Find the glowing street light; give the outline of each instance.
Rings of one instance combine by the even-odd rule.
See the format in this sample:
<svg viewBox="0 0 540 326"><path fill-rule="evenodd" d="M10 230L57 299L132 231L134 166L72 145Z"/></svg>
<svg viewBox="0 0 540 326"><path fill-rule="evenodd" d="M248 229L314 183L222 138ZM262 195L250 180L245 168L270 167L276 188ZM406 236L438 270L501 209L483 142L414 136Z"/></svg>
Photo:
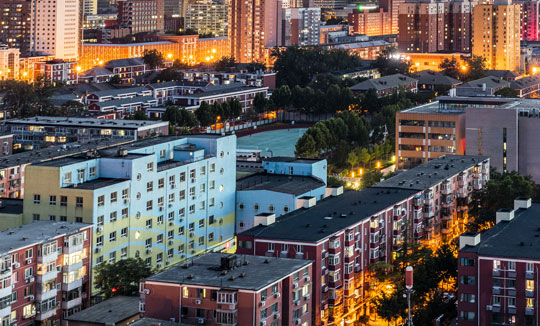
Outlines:
<svg viewBox="0 0 540 326"><path fill-rule="evenodd" d="M381 165L381 162L379 161L377 161L376 165L377 169L380 169Z"/></svg>
<svg viewBox="0 0 540 326"><path fill-rule="evenodd" d="M169 53L167 56L168 59L171 59L173 57L172 53Z"/></svg>
<svg viewBox="0 0 540 326"><path fill-rule="evenodd" d="M80 72L81 71L81 67L79 66L77 66L76 69L77 72Z"/></svg>
<svg viewBox="0 0 540 326"><path fill-rule="evenodd" d="M463 71L467 71L468 69L468 67L464 65L462 65L461 68Z"/></svg>
<svg viewBox="0 0 540 326"><path fill-rule="evenodd" d="M532 74L536 74L538 71L538 67L532 67Z"/></svg>

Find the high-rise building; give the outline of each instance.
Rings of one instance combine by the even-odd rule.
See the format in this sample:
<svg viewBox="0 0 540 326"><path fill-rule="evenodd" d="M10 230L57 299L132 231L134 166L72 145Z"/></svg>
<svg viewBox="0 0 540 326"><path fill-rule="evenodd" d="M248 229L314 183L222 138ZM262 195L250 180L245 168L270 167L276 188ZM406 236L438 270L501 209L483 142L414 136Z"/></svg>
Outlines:
<svg viewBox="0 0 540 326"><path fill-rule="evenodd" d="M521 23L520 21L521 29L521 39L524 41L540 41L540 0L526 0L524 1L515 1L514 3L520 5L521 9Z"/></svg>
<svg viewBox="0 0 540 326"><path fill-rule="evenodd" d="M117 0L118 8L118 14L117 18L118 24L124 27L130 28L132 34L147 32L164 31L164 0Z"/></svg>
<svg viewBox="0 0 540 326"><path fill-rule="evenodd" d="M18 48L11 48L4 44L0 44L0 80L9 79L19 79L19 62L20 52Z"/></svg>
<svg viewBox="0 0 540 326"><path fill-rule="evenodd" d="M282 45L287 46L293 45L304 46L309 46L318 45L320 40L320 26L321 8L288 8L283 10L283 25L282 32L283 30Z"/></svg>
<svg viewBox="0 0 540 326"><path fill-rule="evenodd" d="M282 34L281 30L283 9L281 0L231 0L230 5L230 9L229 30L228 35L230 40L231 54L235 58L237 62L265 62L269 55L270 49L281 44L281 38Z"/></svg>
<svg viewBox="0 0 540 326"><path fill-rule="evenodd" d="M211 34L217 37L227 36L228 30L228 6L222 2L215 2L213 3L197 3L189 4L187 8L184 20L184 28L195 30L199 35L204 34Z"/></svg>
<svg viewBox="0 0 540 326"><path fill-rule="evenodd" d="M329 9L340 9L344 8L347 4L347 0L308 0L308 5L305 7L313 7ZM304 1L304 5L305 3L307 1Z"/></svg>
<svg viewBox="0 0 540 326"><path fill-rule="evenodd" d="M487 65L488 69L508 70L515 71L519 69L520 47L520 6L517 4L512 4L511 0L498 0L491 4L478 4L473 8L472 35L473 45L471 54L484 57L487 61Z"/></svg>
<svg viewBox="0 0 540 326"><path fill-rule="evenodd" d="M0 43L5 44L11 47L19 48L22 55L26 55L30 47L30 2L25 0L0 0L0 11L1 9L0 22L2 27L0 30Z"/></svg>
<svg viewBox="0 0 540 326"><path fill-rule="evenodd" d="M348 23L352 28L352 33L357 34L363 34L369 36L376 36L383 35L392 34L391 27L391 16L386 12L382 9L377 10L379 11L369 12L369 10L360 11L356 10L352 13L348 13Z"/></svg>
<svg viewBox="0 0 540 326"><path fill-rule="evenodd" d="M398 22L399 20L399 9L402 4L405 3L405 0L381 0L379 3L380 7L386 12L389 13L390 17L391 25L391 33L394 34L398 34L399 26Z"/></svg>
<svg viewBox="0 0 540 326"><path fill-rule="evenodd" d="M235 213L235 183L236 139L235 135L195 135L186 137L160 137L141 140L128 145L104 149L92 155L73 156L28 166L25 171L25 184L28 188L24 201L23 223L29 223L35 220L83 221L94 225L92 269L104 262L114 262L127 257L139 257L153 268L162 269L204 252L226 250L233 245Z"/></svg>
<svg viewBox="0 0 540 326"><path fill-rule="evenodd" d="M407 2L401 5L399 9L399 27L398 42L400 50L404 52L418 52L422 53L443 52L470 52L471 20L471 5L468 0L462 1L440 2L433 0L420 2Z"/></svg>
<svg viewBox="0 0 540 326"><path fill-rule="evenodd" d="M47 1L31 0L31 7L30 51L49 55L53 56L57 59L74 60L78 58L78 52L80 36L80 29L79 0L65 0Z"/></svg>

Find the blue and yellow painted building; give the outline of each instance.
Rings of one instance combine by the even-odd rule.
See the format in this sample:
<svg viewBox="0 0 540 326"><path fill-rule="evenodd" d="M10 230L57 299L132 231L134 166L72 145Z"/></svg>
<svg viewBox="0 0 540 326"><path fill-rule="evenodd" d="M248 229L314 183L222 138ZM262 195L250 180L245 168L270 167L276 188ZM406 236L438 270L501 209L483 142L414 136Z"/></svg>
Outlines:
<svg viewBox="0 0 540 326"><path fill-rule="evenodd" d="M154 268L162 269L199 254L210 251L224 251L234 246L236 173L236 135L198 135L159 137L142 140L122 146L105 149L83 155L62 158L28 166L26 172L23 223L30 223L35 220L52 220L81 222L94 224L92 248L92 268L104 262L114 262L127 257L139 257ZM94 296L99 290L93 289Z"/></svg>

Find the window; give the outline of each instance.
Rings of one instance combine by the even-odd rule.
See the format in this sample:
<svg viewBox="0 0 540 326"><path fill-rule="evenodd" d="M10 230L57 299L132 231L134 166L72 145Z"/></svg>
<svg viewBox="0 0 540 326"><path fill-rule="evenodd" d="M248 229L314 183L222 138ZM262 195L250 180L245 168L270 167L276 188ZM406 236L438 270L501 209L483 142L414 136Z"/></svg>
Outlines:
<svg viewBox="0 0 540 326"><path fill-rule="evenodd" d="M117 202L117 192L112 192L110 195L110 199L111 203Z"/></svg>
<svg viewBox="0 0 540 326"><path fill-rule="evenodd" d="M105 201L105 197L106 196L102 195L98 197L98 206L104 206Z"/></svg>
<svg viewBox="0 0 540 326"><path fill-rule="evenodd" d="M149 162L151 163L147 163L147 172L152 172L153 170L153 166L154 166L153 162Z"/></svg>
<svg viewBox="0 0 540 326"><path fill-rule="evenodd" d="M169 249L167 252L167 258L172 258L174 253L174 249Z"/></svg>
<svg viewBox="0 0 540 326"><path fill-rule="evenodd" d="M460 314L460 319L463 320L474 320L475 318L475 313L473 312L461 311Z"/></svg>
<svg viewBox="0 0 540 326"><path fill-rule="evenodd" d="M172 230L168 231L167 236L168 239L170 240L174 238L174 232L175 231Z"/></svg>
<svg viewBox="0 0 540 326"><path fill-rule="evenodd" d="M153 220L150 219L146 220L146 228L152 228L152 221Z"/></svg>
<svg viewBox="0 0 540 326"><path fill-rule="evenodd" d="M193 204L189 206L189 212L190 214L194 214L195 212L195 205Z"/></svg>
<svg viewBox="0 0 540 326"><path fill-rule="evenodd" d="M202 166L200 170L200 175L204 176L205 174L206 176L206 166Z"/></svg>
<svg viewBox="0 0 540 326"><path fill-rule="evenodd" d="M116 252L114 251L110 253L109 254L109 263L115 263L116 259Z"/></svg>
<svg viewBox="0 0 540 326"><path fill-rule="evenodd" d="M174 220L174 211L170 212L168 214L168 220L169 222L173 222Z"/></svg>
<svg viewBox="0 0 540 326"><path fill-rule="evenodd" d="M179 236L183 236L184 234L184 227L182 226L183 227L179 227L178 230Z"/></svg>
<svg viewBox="0 0 540 326"><path fill-rule="evenodd" d="M40 204L40 195L38 194L34 194L34 204Z"/></svg>
<svg viewBox="0 0 540 326"><path fill-rule="evenodd" d="M83 197L76 197L76 207L78 208L82 208L83 206Z"/></svg>
<svg viewBox="0 0 540 326"><path fill-rule="evenodd" d="M183 208L179 209L179 213L177 214L179 214L179 218L181 218L185 217L185 210L186 209Z"/></svg>
<svg viewBox="0 0 540 326"><path fill-rule="evenodd" d="M205 222L204 218L203 220L202 218L200 221L199 219L198 226L199 224L199 228L204 228Z"/></svg>
<svg viewBox="0 0 540 326"><path fill-rule="evenodd" d="M149 182L147 182L147 192L149 192L153 191L153 182L151 181Z"/></svg>
<svg viewBox="0 0 540 326"><path fill-rule="evenodd" d="M125 259L127 256L127 247L126 249L125 247L121 249L121 259Z"/></svg>
<svg viewBox="0 0 540 326"><path fill-rule="evenodd" d="M463 258L463 256L460 260L461 264L461 266L465 266L474 267L475 265L475 259L471 258Z"/></svg>
<svg viewBox="0 0 540 326"><path fill-rule="evenodd" d="M51 221L55 221L56 220L56 216L54 215L49 215L49 220Z"/></svg>
<svg viewBox="0 0 540 326"><path fill-rule="evenodd" d="M215 215L211 215L209 216L209 220L208 224L210 225L214 224L215 217L213 216Z"/></svg>
<svg viewBox="0 0 540 326"><path fill-rule="evenodd" d="M334 254L336 255L329 255L329 263L327 263L331 266L335 266L339 264L340 262L340 255L338 254Z"/></svg>
<svg viewBox="0 0 540 326"><path fill-rule="evenodd" d="M164 235L161 234L157 235L157 241L155 242L159 243L163 243L163 236Z"/></svg>
<svg viewBox="0 0 540 326"><path fill-rule="evenodd" d="M206 189L206 184L202 183L204 184L200 184L200 193L205 193Z"/></svg>
<svg viewBox="0 0 540 326"><path fill-rule="evenodd" d="M185 182L186 180L186 172L181 172L179 176L180 179L178 180L181 182Z"/></svg>
<svg viewBox="0 0 540 326"><path fill-rule="evenodd" d="M193 183L196 179L196 171L197 170L193 169L191 170L190 171L190 180L191 178Z"/></svg>
<svg viewBox="0 0 540 326"><path fill-rule="evenodd" d="M211 180L209 183L209 188L210 190L214 190L215 188L215 180Z"/></svg>
<svg viewBox="0 0 540 326"><path fill-rule="evenodd" d="M152 210L153 205L153 201L152 200L148 200L150 201L147 201L146 205L146 209L148 210Z"/></svg>
<svg viewBox="0 0 540 326"><path fill-rule="evenodd" d="M89 177L96 177L96 167L94 166L95 167L90 167L89 170Z"/></svg>
<svg viewBox="0 0 540 326"><path fill-rule="evenodd" d="M200 246L204 245L204 237L200 236L202 237L199 237L198 241L199 245Z"/></svg>
<svg viewBox="0 0 540 326"><path fill-rule="evenodd" d="M215 172L216 168L216 164L215 163L211 163L210 166L210 172Z"/></svg>
<svg viewBox="0 0 540 326"><path fill-rule="evenodd" d="M33 214L33 220L35 221L40 220L40 214Z"/></svg>
<svg viewBox="0 0 540 326"><path fill-rule="evenodd" d="M268 243L268 251L269 251L273 252L275 248L275 244L273 243Z"/></svg>
<svg viewBox="0 0 540 326"><path fill-rule="evenodd" d="M475 303L475 294L466 293L462 293L461 296L461 300L462 302L471 303Z"/></svg>
<svg viewBox="0 0 540 326"><path fill-rule="evenodd" d="M514 261L508 261L508 270L513 271L515 271L516 267L516 262Z"/></svg>
<svg viewBox="0 0 540 326"><path fill-rule="evenodd" d="M109 235L109 241L111 242L116 241L116 231L112 232Z"/></svg>
<svg viewBox="0 0 540 326"><path fill-rule="evenodd" d="M493 296L493 305L498 306L500 306L501 302L501 297L499 296Z"/></svg>
<svg viewBox="0 0 540 326"><path fill-rule="evenodd" d="M282 244L282 252L288 252L288 244Z"/></svg>
<svg viewBox="0 0 540 326"><path fill-rule="evenodd" d="M180 246L179 244L178 251L180 254L184 253L184 249L185 251L184 246L185 248L184 244L181 244Z"/></svg>
<svg viewBox="0 0 540 326"><path fill-rule="evenodd" d="M115 222L117 219L117 212L115 211L113 212L111 212L110 215L110 222Z"/></svg>
<svg viewBox="0 0 540 326"><path fill-rule="evenodd" d="M209 242L213 242L214 240L214 233L212 232L208 234L208 240Z"/></svg>
<svg viewBox="0 0 540 326"><path fill-rule="evenodd" d="M297 245L297 254L303 254L303 245Z"/></svg>
<svg viewBox="0 0 540 326"><path fill-rule="evenodd" d="M185 200L185 190L181 190L179 193L179 200Z"/></svg>
<svg viewBox="0 0 540 326"><path fill-rule="evenodd" d="M121 231L121 237L127 237L128 229L129 228L122 228Z"/></svg>
<svg viewBox="0 0 540 326"><path fill-rule="evenodd" d="M474 285L475 283L475 277L473 276L461 276L460 279L461 284L466 285Z"/></svg>
<svg viewBox="0 0 540 326"><path fill-rule="evenodd" d="M508 306L511 307L515 307L515 297L508 297Z"/></svg>
<svg viewBox="0 0 540 326"><path fill-rule="evenodd" d="M157 217L157 224L159 225L163 224L164 217L162 216L164 215L161 215Z"/></svg>
<svg viewBox="0 0 540 326"><path fill-rule="evenodd" d="M166 154L166 150L164 149L162 150L160 150L160 157L161 159L165 158Z"/></svg>
<svg viewBox="0 0 540 326"><path fill-rule="evenodd" d="M67 206L67 196L61 196L60 199L60 206Z"/></svg>
<svg viewBox="0 0 540 326"><path fill-rule="evenodd" d="M101 215L97 217L97 224L98 226L102 226L104 223L104 217L105 216Z"/></svg>
<svg viewBox="0 0 540 326"><path fill-rule="evenodd" d="M493 263L493 270L496 271L500 270L501 268L501 261L499 260L494 260Z"/></svg>
<svg viewBox="0 0 540 326"><path fill-rule="evenodd" d="M96 239L96 246L102 246L103 244L103 236L98 236Z"/></svg>
<svg viewBox="0 0 540 326"><path fill-rule="evenodd" d="M532 298L527 298L526 301L526 307L529 308L533 308L534 306L534 299Z"/></svg>
<svg viewBox="0 0 540 326"><path fill-rule="evenodd" d="M534 264L532 263L526 263L526 271L529 272L534 272Z"/></svg>
<svg viewBox="0 0 540 326"><path fill-rule="evenodd" d="M147 249L152 247L152 239L150 238L148 239L146 239L145 242L145 248L147 248Z"/></svg>
<svg viewBox="0 0 540 326"><path fill-rule="evenodd" d="M49 201L50 205L55 206L56 204L56 196L49 196Z"/></svg>
<svg viewBox="0 0 540 326"><path fill-rule="evenodd" d="M175 195L176 194L173 193L169 194L168 201L170 204L174 203L175 199Z"/></svg>
<svg viewBox="0 0 540 326"><path fill-rule="evenodd" d="M60 216L60 221L64 221L63 222L67 221L67 216Z"/></svg>
<svg viewBox="0 0 540 326"><path fill-rule="evenodd" d="M122 211L122 217L123 219L128 217L128 208L123 208Z"/></svg>
<svg viewBox="0 0 540 326"><path fill-rule="evenodd" d="M128 191L128 189L123 189L122 192L122 199L125 200L129 198Z"/></svg>
<svg viewBox="0 0 540 326"><path fill-rule="evenodd" d="M189 196L191 197L195 196L195 187L190 187L189 192Z"/></svg>

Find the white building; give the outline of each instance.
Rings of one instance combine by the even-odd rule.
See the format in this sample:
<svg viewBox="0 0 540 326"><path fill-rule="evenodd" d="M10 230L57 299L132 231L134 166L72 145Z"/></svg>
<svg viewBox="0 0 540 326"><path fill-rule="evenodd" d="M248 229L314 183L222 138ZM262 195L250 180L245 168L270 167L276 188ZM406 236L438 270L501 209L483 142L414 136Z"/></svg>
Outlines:
<svg viewBox="0 0 540 326"><path fill-rule="evenodd" d="M79 31L79 12L80 0L32 0L31 11L30 51L48 54L58 59L70 60L77 59L78 55Z"/></svg>

